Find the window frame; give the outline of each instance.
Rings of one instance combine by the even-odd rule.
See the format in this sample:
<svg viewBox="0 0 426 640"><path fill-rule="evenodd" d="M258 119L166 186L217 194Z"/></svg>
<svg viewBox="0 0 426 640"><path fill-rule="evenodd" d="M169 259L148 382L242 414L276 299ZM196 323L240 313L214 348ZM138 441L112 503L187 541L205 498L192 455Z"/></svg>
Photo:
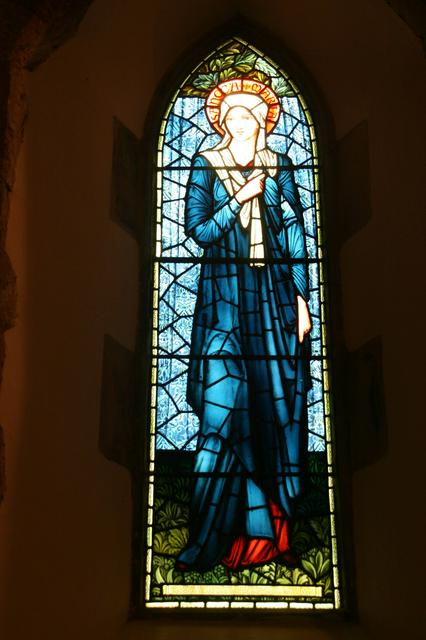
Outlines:
<svg viewBox="0 0 426 640"><path fill-rule="evenodd" d="M132 541L132 567L130 605L130 617L141 618L161 616L182 617L237 617L242 613L236 609L191 611L171 609L146 609L141 602L146 544L144 519L148 506L147 499L148 453L151 376L152 299L155 232L156 221L154 216L157 175L156 157L159 133L165 113L182 83L199 63L226 40L235 36L240 37L258 49L288 73L298 86L307 104L314 123L320 164L319 186L323 241L327 248L324 260L327 298L326 313L330 386L333 403L333 443L335 455L337 540L341 580L342 608L315 612L297 611L298 617L312 619L313 615L339 617L355 611L355 591L353 587L353 543L350 510L351 485L347 428L345 420L344 384L345 352L341 322L342 303L338 265L338 258L340 246L335 201L335 136L331 117L315 82L278 39L239 18L205 36L177 61L159 84L151 102L141 143L140 179L142 198L141 216L138 238L140 246L140 299L136 355L137 379L137 403L134 439L135 463L132 475L133 510ZM254 609L243 611L255 617L265 615ZM289 610L282 609L272 613L285 617Z"/></svg>

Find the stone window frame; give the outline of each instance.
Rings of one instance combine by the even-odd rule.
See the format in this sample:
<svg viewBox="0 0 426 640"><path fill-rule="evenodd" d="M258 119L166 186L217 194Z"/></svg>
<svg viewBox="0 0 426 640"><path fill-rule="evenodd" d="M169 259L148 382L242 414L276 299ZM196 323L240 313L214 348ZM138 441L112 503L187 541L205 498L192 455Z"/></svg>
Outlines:
<svg viewBox="0 0 426 640"><path fill-rule="evenodd" d="M157 151L158 137L163 116L177 89L198 63L216 47L232 36L239 36L260 50L288 73L296 82L306 101L315 124L322 169L320 179L322 221L327 248L326 269L328 276L328 320L331 385L334 402L334 420L337 484L338 541L342 578L342 610L326 612L327 616L345 616L355 611L355 590L353 586L354 566L350 504L351 485L347 429L345 425L345 403L344 372L347 367L341 320L342 305L338 261L342 235L335 221L337 217L335 202L336 145L332 119L317 85L304 68L277 38L241 18L237 18L206 36L189 48L160 82L151 102L144 128L143 138L139 141L120 123L115 122L116 140L116 150L120 144L119 139L127 138L131 157L138 168L134 197L133 213L129 213L129 207L120 207L119 186L113 184L116 205L114 219L132 233L139 243L140 253L140 297L137 346L134 354L127 357L126 374L134 378L134 389L138 389L130 401L135 407L133 425L128 426L130 442L122 463L132 470L133 517L132 540L132 566L130 608L131 617L137 618L160 615L142 608L141 599L144 553L144 517L147 507L147 477L148 459L147 428L150 403L152 313L150 311L153 281L152 262L152 240L155 236L155 220L153 216L156 168L154 158ZM194 617L194 612L161 609L161 616ZM203 611L202 616L229 617L230 611ZM115 174L120 173L120 164L117 160ZM336 439L336 425L340 427Z"/></svg>

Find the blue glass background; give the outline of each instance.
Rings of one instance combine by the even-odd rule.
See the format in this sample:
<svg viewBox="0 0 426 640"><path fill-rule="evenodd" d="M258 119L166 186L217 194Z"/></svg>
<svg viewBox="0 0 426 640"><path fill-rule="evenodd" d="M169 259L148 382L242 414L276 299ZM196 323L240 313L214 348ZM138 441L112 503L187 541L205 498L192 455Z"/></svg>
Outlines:
<svg viewBox="0 0 426 640"><path fill-rule="evenodd" d="M199 265L185 262L178 263L162 262L160 268L159 339L159 366L157 396L157 448L195 450L198 420L186 402L186 379L192 322L198 284ZM205 98L177 97L166 124L161 177L162 193L162 259L174 257L193 259L202 255L202 249L186 236L184 230L185 193L192 157L196 152L213 147L221 139L213 131L204 112ZM312 145L304 111L297 97L283 97L281 101L282 111L275 129L268 137L268 146L277 152L286 153L296 166L295 177L304 211L304 220L308 258L318 258L317 241L316 208L312 164ZM313 385L308 395L309 451L321 451L325 450L322 368L321 360L311 360L311 371ZM319 283L319 268L316 262L308 265L311 297L309 305L313 324L311 335L313 356L322 355L320 316Z"/></svg>

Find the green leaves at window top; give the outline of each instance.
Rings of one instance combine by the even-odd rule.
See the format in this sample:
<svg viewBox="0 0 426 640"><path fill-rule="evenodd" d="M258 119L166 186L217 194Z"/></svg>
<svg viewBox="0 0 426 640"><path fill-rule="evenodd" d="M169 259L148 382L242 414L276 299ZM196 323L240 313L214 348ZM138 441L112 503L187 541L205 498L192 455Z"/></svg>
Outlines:
<svg viewBox="0 0 426 640"><path fill-rule="evenodd" d="M234 78L245 77L259 81L272 88L279 97L293 96L294 92L291 86L268 62L242 43L236 41L230 45L227 45L205 61L192 75L182 90L183 96L207 97L211 90L220 83Z"/></svg>

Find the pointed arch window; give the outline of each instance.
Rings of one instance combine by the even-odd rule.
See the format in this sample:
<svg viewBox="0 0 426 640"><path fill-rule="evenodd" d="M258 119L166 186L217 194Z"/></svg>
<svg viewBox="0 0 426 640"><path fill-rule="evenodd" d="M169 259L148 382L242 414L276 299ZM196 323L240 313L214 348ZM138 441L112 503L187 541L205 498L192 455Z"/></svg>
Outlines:
<svg viewBox="0 0 426 640"><path fill-rule="evenodd" d="M159 135L156 165L155 236L152 253L153 292L152 356L145 533L146 551L143 563L142 607L153 609L339 609L341 604L336 526L334 450L328 362L327 297L319 186L320 167L315 126L308 107L293 78L245 40L232 37L206 57L178 89L163 118Z"/></svg>

